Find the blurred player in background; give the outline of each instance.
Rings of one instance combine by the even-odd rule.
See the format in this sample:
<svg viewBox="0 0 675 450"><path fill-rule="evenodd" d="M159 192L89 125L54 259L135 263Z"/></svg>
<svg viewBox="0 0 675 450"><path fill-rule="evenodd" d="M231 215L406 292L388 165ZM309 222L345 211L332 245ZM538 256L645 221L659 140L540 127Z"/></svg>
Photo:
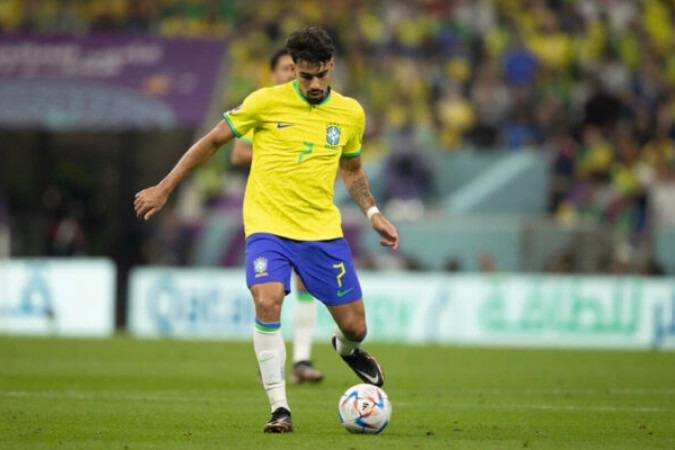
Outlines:
<svg viewBox="0 0 675 450"><path fill-rule="evenodd" d="M293 60L296 76L295 81L255 91L238 107L225 113L222 121L188 150L164 179L135 195L136 216L147 221L163 208L170 194L185 176L216 153L222 145L253 130L253 159L245 193L243 214L246 237L246 274L255 309L254 347L264 386L270 402L272 417L262 430L266 432L289 432L293 430L284 377L286 352L280 328L281 308L284 297L290 292L291 268L295 269L310 293L325 304L337 325L332 343L337 352L362 381L379 386L384 384L384 374L376 360L360 346L367 333L364 302L348 244L343 237L340 213L333 201L334 182L338 169L348 191L380 237L380 244L396 249L399 242L397 230L378 210L361 163L360 153L365 124L365 114L359 103L332 90L329 84L335 64L333 41L322 28L311 27L298 30L290 35L286 45Z"/></svg>
<svg viewBox="0 0 675 450"><path fill-rule="evenodd" d="M291 382L295 384L307 383L317 383L323 379L323 374L313 367L311 359L311 350L317 310L315 300L307 290L299 276L296 274L297 300L294 311L293 322L293 368L291 374ZM275 52L270 61L270 68L273 81L277 85L287 83L293 80L295 76L292 58L286 48L281 48ZM253 149L252 145L254 131L252 130L244 136L235 140L230 159L231 166L238 167L250 165L253 157Z"/></svg>

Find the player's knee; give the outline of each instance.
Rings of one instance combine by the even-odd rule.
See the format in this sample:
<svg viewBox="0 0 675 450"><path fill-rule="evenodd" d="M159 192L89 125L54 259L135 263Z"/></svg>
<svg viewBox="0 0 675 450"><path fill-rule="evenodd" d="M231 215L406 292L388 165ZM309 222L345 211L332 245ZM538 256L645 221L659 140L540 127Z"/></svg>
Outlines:
<svg viewBox="0 0 675 450"><path fill-rule="evenodd" d="M253 294L256 317L260 320L268 322L275 322L280 320L281 308L283 297L263 293Z"/></svg>
<svg viewBox="0 0 675 450"><path fill-rule="evenodd" d="M271 323L280 321L281 314L280 313L280 307L277 305L264 303L256 305L256 318L262 321Z"/></svg>
<svg viewBox="0 0 675 450"><path fill-rule="evenodd" d="M365 339L367 333L367 329L366 324L364 320L353 320L343 323L340 328L343 334L350 340L355 342L359 342Z"/></svg>

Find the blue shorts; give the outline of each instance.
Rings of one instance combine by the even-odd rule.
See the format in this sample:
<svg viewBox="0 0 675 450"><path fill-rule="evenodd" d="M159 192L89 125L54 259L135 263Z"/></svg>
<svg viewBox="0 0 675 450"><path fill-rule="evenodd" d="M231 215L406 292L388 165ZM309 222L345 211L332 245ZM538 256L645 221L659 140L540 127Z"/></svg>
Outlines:
<svg viewBox="0 0 675 450"><path fill-rule="evenodd" d="M326 241L296 241L265 233L257 233L249 236L246 241L245 257L247 284L249 288L254 285L269 282L279 282L283 284L287 295L290 291L291 267L299 275L310 294L328 306L350 303L359 300L362 296L361 288L353 266L350 248L346 240L342 238Z"/></svg>

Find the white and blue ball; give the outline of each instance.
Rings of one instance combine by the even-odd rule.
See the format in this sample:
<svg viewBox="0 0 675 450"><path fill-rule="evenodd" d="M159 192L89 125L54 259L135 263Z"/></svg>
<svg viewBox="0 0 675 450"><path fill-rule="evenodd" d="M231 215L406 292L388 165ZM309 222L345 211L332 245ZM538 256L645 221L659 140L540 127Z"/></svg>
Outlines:
<svg viewBox="0 0 675 450"><path fill-rule="evenodd" d="M389 423L391 418L392 407L387 395L382 389L370 384L358 384L347 389L341 397L338 406L338 411L340 423L351 433L360 433L375 434L379 433L386 428Z"/></svg>

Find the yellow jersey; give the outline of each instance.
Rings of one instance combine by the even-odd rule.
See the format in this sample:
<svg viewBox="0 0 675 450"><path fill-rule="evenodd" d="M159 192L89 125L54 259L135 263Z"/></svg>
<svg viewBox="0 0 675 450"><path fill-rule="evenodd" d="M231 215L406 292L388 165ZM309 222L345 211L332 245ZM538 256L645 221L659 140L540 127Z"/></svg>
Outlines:
<svg viewBox="0 0 675 450"><path fill-rule="evenodd" d="M343 236L340 213L334 202L334 184L341 157L354 157L360 154L365 124L365 114L359 103L332 90L320 104L312 105L301 95L296 80L285 84L261 89L250 94L240 106L222 115L238 138L252 135L253 157L244 199L243 216L246 237L256 233L268 233L286 238L303 241L313 241L335 239Z"/></svg>

